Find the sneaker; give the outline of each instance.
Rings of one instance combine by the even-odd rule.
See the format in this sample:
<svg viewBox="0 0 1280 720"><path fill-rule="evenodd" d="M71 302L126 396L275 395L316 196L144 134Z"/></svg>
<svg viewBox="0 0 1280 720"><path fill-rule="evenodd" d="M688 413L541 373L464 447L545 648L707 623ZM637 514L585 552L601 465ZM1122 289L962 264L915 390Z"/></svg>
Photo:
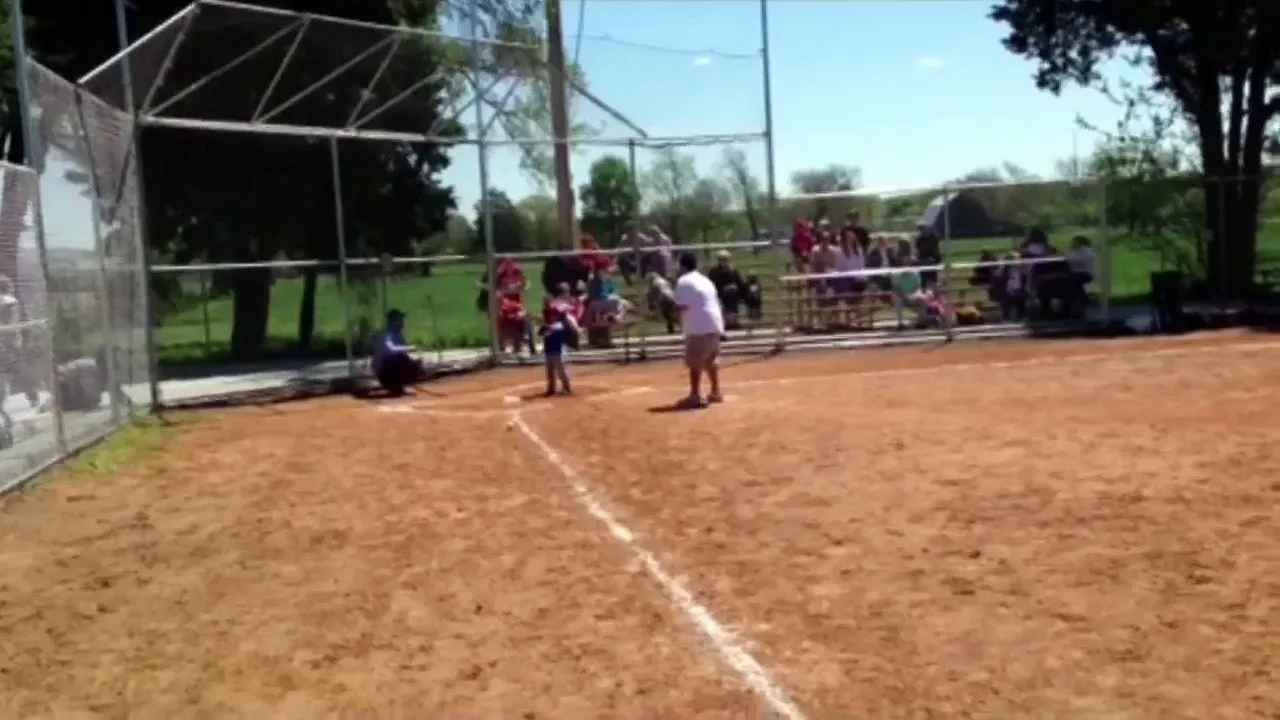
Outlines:
<svg viewBox="0 0 1280 720"><path fill-rule="evenodd" d="M701 397L695 396L687 396L679 401L675 406L679 409L700 409L706 407L706 406Z"/></svg>

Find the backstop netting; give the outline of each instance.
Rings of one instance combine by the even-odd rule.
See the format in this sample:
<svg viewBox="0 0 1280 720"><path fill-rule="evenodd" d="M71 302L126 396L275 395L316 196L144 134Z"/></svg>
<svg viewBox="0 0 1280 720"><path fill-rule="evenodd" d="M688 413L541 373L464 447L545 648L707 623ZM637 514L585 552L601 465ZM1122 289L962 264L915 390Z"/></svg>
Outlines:
<svg viewBox="0 0 1280 720"><path fill-rule="evenodd" d="M259 275L270 304L268 323L299 317L277 306L303 292L285 292L295 284L337 288L330 303L313 291L317 328L336 328L356 356L389 305L408 311L413 329L428 324L427 338L415 337L443 360L450 350L487 345L492 331L477 299L487 265L484 227L491 224L498 253L547 250L559 245L553 193L551 99L556 76L545 60L545 42L538 28L517 29L496 39L367 24L213 0L197 3L150 32L127 52L132 83L124 83L120 57L82 79L83 85L111 108L138 108L142 124L178 147L172 130L220 133L211 145L236 134L275 153L295 153L297 174L326 172L313 160L334 141L339 159L335 192L316 199L337 211L323 232L335 236L328 250L309 240L195 257L163 257L161 356L165 360L171 335L211 361L268 359L286 344L317 361L332 343L305 346L290 328L269 328L258 352L238 341L234 323L219 322L227 296ZM576 206L584 226L607 247L619 243L619 231L627 222L672 223L681 242L717 237L727 242L751 241L765 186L763 65L757 37L730 51L663 47L660 42L619 40L571 28L565 43L570 69L565 73ZM346 187L360 181L359 166L373 156L408 158L428 142L452 161L437 183L454 191L456 207L438 232L412 238L380 226ZM698 176L689 196L672 197L656 158L660 147L692 157ZM466 19L450 18L445 29L468 31ZM169 332L170 315L182 315L182 332ZM534 286L525 304L540 303L541 288ZM168 183L149 194L184 192ZM537 278L539 261L529 260L526 275ZM653 91L655 75L663 77L665 90ZM289 182L289 170L276 168L281 183ZM679 226L699 227L684 239Z"/></svg>
<svg viewBox="0 0 1280 720"><path fill-rule="evenodd" d="M50 463L99 439L136 414L150 411L150 363L146 340L145 287L137 189L130 150L132 126L128 115L107 105L37 63L25 63L30 134L27 139L32 169L6 167L0 225L0 303L3 307L4 338L0 368L4 371L4 449L0 454L0 487L19 481Z"/></svg>

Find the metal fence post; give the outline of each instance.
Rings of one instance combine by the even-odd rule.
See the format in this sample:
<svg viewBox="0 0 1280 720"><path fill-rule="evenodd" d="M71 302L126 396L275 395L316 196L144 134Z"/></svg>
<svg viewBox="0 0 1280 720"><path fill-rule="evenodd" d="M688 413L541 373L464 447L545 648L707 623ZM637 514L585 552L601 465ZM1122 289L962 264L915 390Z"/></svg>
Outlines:
<svg viewBox="0 0 1280 720"><path fill-rule="evenodd" d="M1103 322L1109 325L1111 321L1111 306L1114 283L1114 276L1112 255L1113 251L1109 225L1108 200L1108 181L1104 178L1099 181L1100 190L1101 222L1100 230L1101 236L1101 270L1102 280L1101 284L1100 311Z"/></svg>
<svg viewBox="0 0 1280 720"><path fill-rule="evenodd" d="M348 296L347 252L344 208L338 142L337 137L330 137L329 142L330 148L335 220L339 269L339 297L343 317L345 351L347 362L348 378L355 380L356 375L355 360Z"/></svg>

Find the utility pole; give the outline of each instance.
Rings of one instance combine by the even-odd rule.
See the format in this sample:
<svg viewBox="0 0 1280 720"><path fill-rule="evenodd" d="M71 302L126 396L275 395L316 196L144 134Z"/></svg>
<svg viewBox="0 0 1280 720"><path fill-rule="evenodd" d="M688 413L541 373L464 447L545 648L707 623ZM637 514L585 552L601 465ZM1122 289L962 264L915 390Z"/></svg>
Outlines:
<svg viewBox="0 0 1280 720"><path fill-rule="evenodd" d="M576 247L576 222L570 157L568 107L566 74L567 70L564 51L561 0L545 0L551 111L551 121L554 140L553 153L558 227L560 241L565 248Z"/></svg>

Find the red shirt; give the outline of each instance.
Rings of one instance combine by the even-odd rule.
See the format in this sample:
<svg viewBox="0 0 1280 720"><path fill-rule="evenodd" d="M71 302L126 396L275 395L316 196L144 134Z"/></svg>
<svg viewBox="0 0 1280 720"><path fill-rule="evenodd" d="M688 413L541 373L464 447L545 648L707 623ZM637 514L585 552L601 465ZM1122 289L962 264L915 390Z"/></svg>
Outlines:
<svg viewBox="0 0 1280 720"><path fill-rule="evenodd" d="M509 321L518 320L524 313L523 303L516 297L505 296L501 298L499 308L499 317L503 320Z"/></svg>
<svg viewBox="0 0 1280 720"><path fill-rule="evenodd" d="M543 324L549 324L558 320L558 316L562 313L566 313L572 316L577 321L581 321L585 308L584 303L576 298L567 299L551 298L546 301L543 308L542 319Z"/></svg>
<svg viewBox="0 0 1280 720"><path fill-rule="evenodd" d="M513 286L519 287L525 284L525 276L518 263L509 258L502 258L498 262L495 272L495 286L499 294L519 294L519 290L514 290Z"/></svg>

